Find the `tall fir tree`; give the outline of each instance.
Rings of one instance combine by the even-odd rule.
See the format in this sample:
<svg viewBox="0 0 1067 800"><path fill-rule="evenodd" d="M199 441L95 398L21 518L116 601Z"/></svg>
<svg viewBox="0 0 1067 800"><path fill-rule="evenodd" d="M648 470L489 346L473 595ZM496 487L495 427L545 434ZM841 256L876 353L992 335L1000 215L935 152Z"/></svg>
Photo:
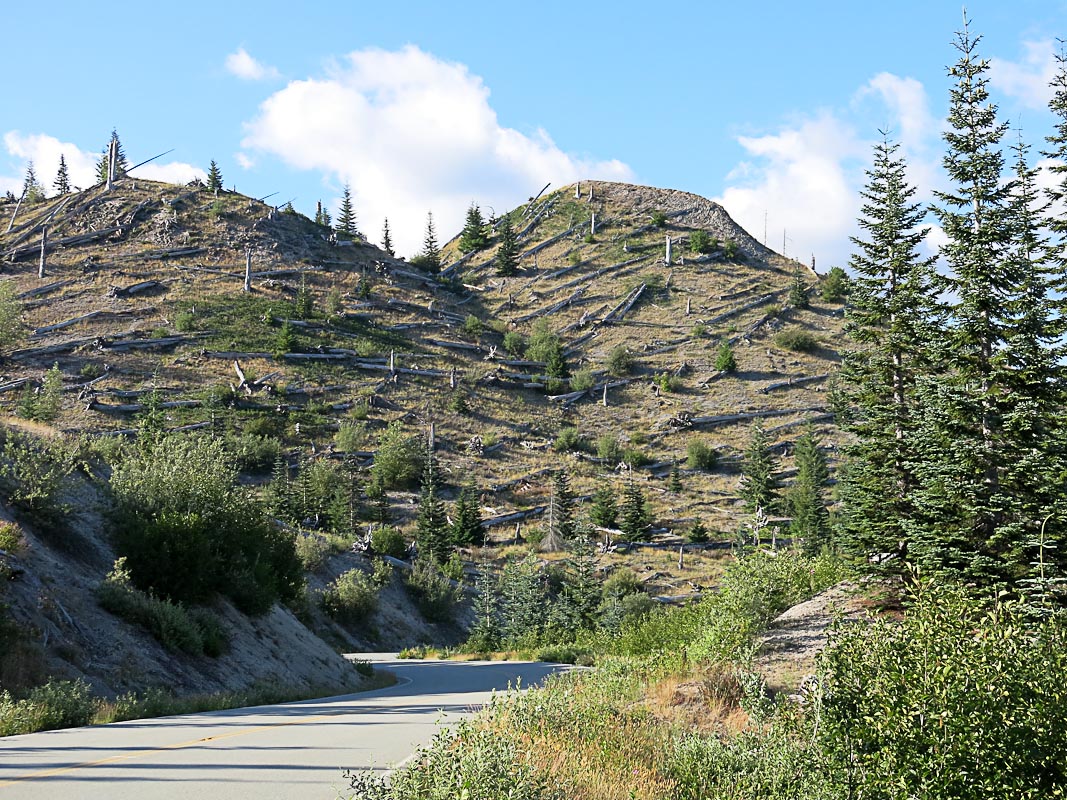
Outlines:
<svg viewBox="0 0 1067 800"><path fill-rule="evenodd" d="M388 218L386 217L383 224L382 242L381 249L391 256L395 256L391 235Z"/></svg>
<svg viewBox="0 0 1067 800"><path fill-rule="evenodd" d="M358 233L356 217L351 195L350 185L346 183L343 188L342 199L335 225L335 232L339 235L350 239L356 237Z"/></svg>
<svg viewBox="0 0 1067 800"><path fill-rule="evenodd" d="M487 558L479 562L478 573L475 583L476 597L473 606L475 616L467 642L467 648L476 652L493 652L500 646L499 600L497 584L492 571L492 563Z"/></svg>
<svg viewBox="0 0 1067 800"><path fill-rule="evenodd" d="M908 183L906 161L898 155L899 146L885 137L874 147L874 157L862 195L861 236L851 238L855 249L849 264L855 276L850 290L846 329L856 346L843 351L842 392L848 406L842 425L856 437L845 448L846 462L842 471L843 508L841 542L844 552L853 554L858 564L880 571L907 574L910 538L917 516L912 496L918 482L913 469L919 457L916 427L918 414L917 381L935 371L932 354L944 311L938 303L933 259L920 256L920 247L929 229L921 227L924 211L914 200L916 189Z"/></svg>
<svg viewBox="0 0 1067 800"><path fill-rule="evenodd" d="M798 309L805 309L809 307L810 303L808 295L809 288L805 279L802 265L797 261L794 270L793 280L791 286L789 294L789 304Z"/></svg>
<svg viewBox="0 0 1067 800"><path fill-rule="evenodd" d="M926 450L919 462L921 490L914 495L924 515L911 541L915 561L929 574L945 574L985 586L1001 585L1018 577L1022 549L1013 507L1018 505L1005 480L1010 461L1019 450L1019 436L1007 424L1008 403L1018 402L1038 387L1017 382L1007 348L1017 323L1016 310L1024 274L1011 246L1015 234L1011 199L1018 183L1005 179L1002 142L1007 126L997 120L997 106L988 100L988 62L976 54L980 37L973 37L966 22L955 43L961 56L949 73L955 80L944 139L948 147L943 162L950 183L949 190L934 193L939 203L934 209L948 241L940 250L951 271L945 285L953 300L946 352L946 377L930 387L922 402L924 428L919 438Z"/></svg>
<svg viewBox="0 0 1067 800"><path fill-rule="evenodd" d="M541 543L541 549L545 551L559 551L576 535L576 522L574 516L574 496L570 486L570 479L566 469L562 468L554 472L547 514L545 535Z"/></svg>
<svg viewBox="0 0 1067 800"><path fill-rule="evenodd" d="M27 203L36 203L42 201L45 197L43 187L37 178L33 161L31 159L27 164L24 179L22 193Z"/></svg>
<svg viewBox="0 0 1067 800"><path fill-rule="evenodd" d="M774 475L775 460L770 448L770 440L760 422L756 421L751 426L749 443L745 451L739 492L746 510L754 514L760 508L765 514L769 514L777 496L778 483Z"/></svg>
<svg viewBox="0 0 1067 800"><path fill-rule="evenodd" d="M590 522L595 526L604 528L615 529L618 521L618 509L616 495L614 488L606 482L599 482L594 491L588 513Z"/></svg>
<svg viewBox="0 0 1067 800"><path fill-rule="evenodd" d="M795 443L794 455L797 472L796 479L786 495L792 519L791 532L793 537L803 541L804 551L810 554L816 553L829 544L828 529L828 512L825 495L829 474L826 457L813 427L809 424Z"/></svg>
<svg viewBox="0 0 1067 800"><path fill-rule="evenodd" d="M629 541L646 541L651 538L650 529L651 518L647 508L643 492L633 479L631 470L624 494L621 512L620 529Z"/></svg>
<svg viewBox="0 0 1067 800"><path fill-rule="evenodd" d="M441 485L436 455L431 448L427 446L423 474L421 484L415 536L421 558L430 558L438 564L443 564L448 560L451 550L449 539L448 523L444 504L440 496Z"/></svg>
<svg viewBox="0 0 1067 800"><path fill-rule="evenodd" d="M590 629L594 627L601 596L601 584L597 577L597 562L595 550L592 542L587 536L581 535L575 538L571 545L563 587L563 594L573 610L576 623L583 628Z"/></svg>
<svg viewBox="0 0 1067 800"><path fill-rule="evenodd" d="M501 634L504 643L513 646L536 641L545 621L547 600L545 585L541 575L539 560L531 553L523 560L511 559L505 564L498 583L500 600Z"/></svg>
<svg viewBox="0 0 1067 800"><path fill-rule="evenodd" d="M498 276L509 277L515 275L518 271L518 245L515 230L510 215L504 215L500 225L500 244L494 259Z"/></svg>
<svg viewBox="0 0 1067 800"><path fill-rule="evenodd" d="M59 165L53 187L58 195L65 195L71 192L72 189L69 177L69 170L63 154L60 154Z"/></svg>
<svg viewBox="0 0 1067 800"><path fill-rule="evenodd" d="M207 166L207 186L208 190L217 194L222 191L222 171L219 166L215 161L215 159L211 159L211 163Z"/></svg>
<svg viewBox="0 0 1067 800"><path fill-rule="evenodd" d="M316 211L314 221L317 225L327 228L332 228L332 218L328 211L324 207L321 200L318 200L316 206Z"/></svg>
<svg viewBox="0 0 1067 800"><path fill-rule="evenodd" d="M461 252L465 254L483 249L488 245L487 225L479 207L473 201L467 211L464 227L461 232L458 245Z"/></svg>

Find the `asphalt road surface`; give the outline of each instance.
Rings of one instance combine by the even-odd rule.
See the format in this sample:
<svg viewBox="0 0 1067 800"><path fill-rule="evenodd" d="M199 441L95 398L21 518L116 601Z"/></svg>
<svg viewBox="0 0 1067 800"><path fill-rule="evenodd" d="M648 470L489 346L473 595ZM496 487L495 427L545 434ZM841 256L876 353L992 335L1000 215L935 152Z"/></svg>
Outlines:
<svg viewBox="0 0 1067 800"><path fill-rule="evenodd" d="M150 800L157 798L200 800L251 798L258 800L335 800L349 788L342 776L343 769L390 770L412 754L418 745L429 742L442 723L454 722L487 702L493 693L520 682L522 687L532 686L562 667L539 662L454 662L395 660L391 655L373 654L370 659L397 675L397 685L376 691L278 705L128 722L0 738L0 800L31 798L83 800Z"/></svg>

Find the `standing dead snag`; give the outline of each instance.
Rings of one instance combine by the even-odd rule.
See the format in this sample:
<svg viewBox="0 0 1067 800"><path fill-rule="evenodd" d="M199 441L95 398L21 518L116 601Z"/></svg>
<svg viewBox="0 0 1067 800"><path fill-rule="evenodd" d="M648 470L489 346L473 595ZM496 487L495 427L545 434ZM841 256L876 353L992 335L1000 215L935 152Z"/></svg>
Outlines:
<svg viewBox="0 0 1067 800"><path fill-rule="evenodd" d="M252 253L252 249L250 246L245 249L246 260L244 282L243 290L246 294L251 292L251 273Z"/></svg>
<svg viewBox="0 0 1067 800"><path fill-rule="evenodd" d="M43 279L46 274L46 257L48 230L48 226L47 225L42 228L42 236L41 241L38 274L39 279Z"/></svg>

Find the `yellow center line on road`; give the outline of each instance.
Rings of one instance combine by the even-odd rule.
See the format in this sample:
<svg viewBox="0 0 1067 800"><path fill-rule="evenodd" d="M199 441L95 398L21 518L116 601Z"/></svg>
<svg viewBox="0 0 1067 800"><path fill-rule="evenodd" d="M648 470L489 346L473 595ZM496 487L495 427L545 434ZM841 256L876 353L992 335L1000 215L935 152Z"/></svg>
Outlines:
<svg viewBox="0 0 1067 800"><path fill-rule="evenodd" d="M227 733L143 750L132 753L113 756L108 758L40 771L5 780L0 780L0 787L68 772L138 758L152 753L185 748L204 743L242 736L266 730L330 718L338 714L328 714L309 717L245 729Z"/></svg>

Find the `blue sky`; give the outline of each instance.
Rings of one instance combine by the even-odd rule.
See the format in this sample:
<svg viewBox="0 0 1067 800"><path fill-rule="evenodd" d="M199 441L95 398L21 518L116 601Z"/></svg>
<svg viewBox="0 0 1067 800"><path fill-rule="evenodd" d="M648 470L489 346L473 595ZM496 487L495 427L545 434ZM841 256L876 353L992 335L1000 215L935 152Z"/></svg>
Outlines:
<svg viewBox="0 0 1067 800"><path fill-rule="evenodd" d="M953 32L960 27L962 8L955 1L714 3L710 2L516 3L212 2L95 4L62 0L5 9L5 83L0 102L0 190L18 187L28 158L49 186L62 151L81 183L114 126L132 162L173 147L174 152L141 173L146 177L183 181L217 159L229 186L313 212L317 199L335 208L344 182L352 184L361 230L377 241L386 215L402 254L413 254L421 240L427 210L433 211L442 239L455 232L470 201L499 210L519 204L549 181L558 186L582 177L613 178L690 191L717 199L753 234L782 250L807 262L814 253L821 270L846 261L865 167L880 127L902 140L924 198L939 184L940 130L947 106ZM1044 106L1055 38L1067 38L1067 0L984 0L967 4L974 30L981 33L1002 115L1038 146L1052 123Z"/></svg>

